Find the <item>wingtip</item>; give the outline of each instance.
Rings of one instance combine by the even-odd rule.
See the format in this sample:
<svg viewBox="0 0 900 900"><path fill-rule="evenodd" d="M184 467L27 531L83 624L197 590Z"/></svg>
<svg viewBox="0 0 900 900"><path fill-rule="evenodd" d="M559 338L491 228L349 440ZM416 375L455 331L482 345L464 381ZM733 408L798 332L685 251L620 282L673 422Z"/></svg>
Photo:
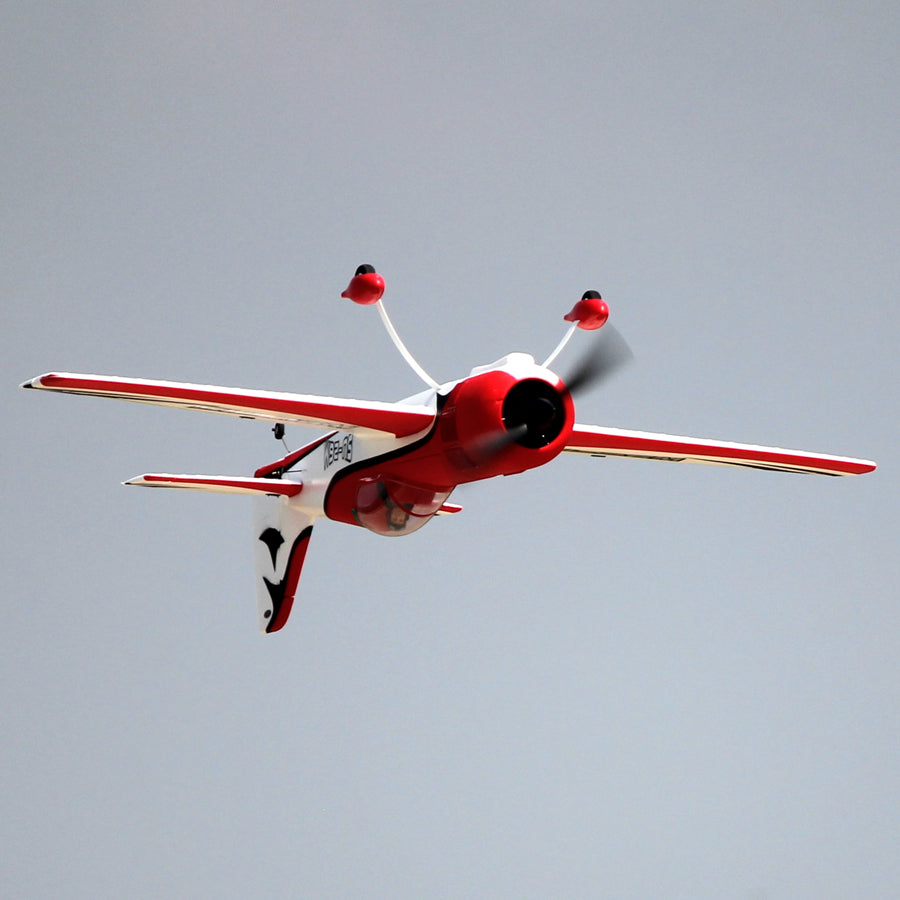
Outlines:
<svg viewBox="0 0 900 900"><path fill-rule="evenodd" d="M861 475L871 473L877 469L877 465L873 460L854 458L846 459L847 467L839 474Z"/></svg>
<svg viewBox="0 0 900 900"><path fill-rule="evenodd" d="M44 380L53 377L53 373L46 373L30 379L20 385L21 388L30 389L39 389L45 387Z"/></svg>

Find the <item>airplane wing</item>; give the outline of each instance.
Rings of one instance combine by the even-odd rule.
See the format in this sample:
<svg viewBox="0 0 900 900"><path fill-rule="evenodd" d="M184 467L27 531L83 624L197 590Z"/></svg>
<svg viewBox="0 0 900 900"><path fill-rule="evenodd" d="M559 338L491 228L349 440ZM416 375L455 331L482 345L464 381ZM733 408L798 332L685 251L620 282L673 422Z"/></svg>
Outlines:
<svg viewBox="0 0 900 900"><path fill-rule="evenodd" d="M860 474L874 470L877 465L871 461L809 452L680 436L576 424L564 451L597 456L608 456L748 467L780 471L838 475Z"/></svg>
<svg viewBox="0 0 900 900"><path fill-rule="evenodd" d="M49 373L25 382L21 387L103 397L108 397L203 411L280 423L313 426L323 428L387 433L399 437L411 435L430 426L434 420L435 411L421 404L353 400L297 394L165 381L149 380L87 374Z"/></svg>

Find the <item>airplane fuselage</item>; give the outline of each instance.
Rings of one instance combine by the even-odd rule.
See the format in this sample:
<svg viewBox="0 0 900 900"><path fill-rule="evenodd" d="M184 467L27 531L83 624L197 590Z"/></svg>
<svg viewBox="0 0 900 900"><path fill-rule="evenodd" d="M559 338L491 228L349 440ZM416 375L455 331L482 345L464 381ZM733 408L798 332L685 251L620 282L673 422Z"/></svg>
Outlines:
<svg viewBox="0 0 900 900"><path fill-rule="evenodd" d="M301 476L304 488L291 502L313 514L361 526L383 535L403 535L420 528L436 513L456 510L445 503L458 484L525 471L553 460L564 448L574 424L574 406L565 385L554 373L537 365L527 354L512 354L492 365L474 370L470 376L410 399L432 406L435 415L430 425L417 433L400 439L382 435L334 431L280 462L256 471L259 477Z"/></svg>

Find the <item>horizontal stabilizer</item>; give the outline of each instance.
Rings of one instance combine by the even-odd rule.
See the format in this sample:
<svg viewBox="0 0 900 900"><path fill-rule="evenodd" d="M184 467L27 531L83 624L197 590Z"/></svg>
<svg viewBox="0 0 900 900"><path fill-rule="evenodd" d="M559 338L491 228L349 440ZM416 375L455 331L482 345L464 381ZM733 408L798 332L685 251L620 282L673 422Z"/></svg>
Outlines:
<svg viewBox="0 0 900 900"><path fill-rule="evenodd" d="M188 489L218 493L257 495L294 496L300 493L303 487L302 483L285 480L236 476L165 474L145 474L131 479L123 484L141 486Z"/></svg>
<svg viewBox="0 0 900 900"><path fill-rule="evenodd" d="M688 437L576 424L565 448L566 452L603 456L624 457L747 467L780 471L835 475L862 474L876 469L876 464L868 460L828 455L803 451Z"/></svg>
<svg viewBox="0 0 900 900"><path fill-rule="evenodd" d="M431 408L418 403L367 401L197 384L72 373L49 373L25 382L21 387L84 395L114 398L203 411L286 424L304 425L332 429L378 432L404 437L421 431L433 424L435 413Z"/></svg>

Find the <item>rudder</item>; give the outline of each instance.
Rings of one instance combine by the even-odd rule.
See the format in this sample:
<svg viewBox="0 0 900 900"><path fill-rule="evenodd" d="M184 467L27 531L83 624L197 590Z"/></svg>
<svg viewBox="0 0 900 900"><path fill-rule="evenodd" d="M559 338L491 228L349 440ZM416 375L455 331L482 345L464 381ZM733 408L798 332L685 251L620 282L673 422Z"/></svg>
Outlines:
<svg viewBox="0 0 900 900"><path fill-rule="evenodd" d="M289 617L313 528L314 517L292 505L283 498L255 497L254 506L255 566L259 627L263 633L272 633L281 629Z"/></svg>

